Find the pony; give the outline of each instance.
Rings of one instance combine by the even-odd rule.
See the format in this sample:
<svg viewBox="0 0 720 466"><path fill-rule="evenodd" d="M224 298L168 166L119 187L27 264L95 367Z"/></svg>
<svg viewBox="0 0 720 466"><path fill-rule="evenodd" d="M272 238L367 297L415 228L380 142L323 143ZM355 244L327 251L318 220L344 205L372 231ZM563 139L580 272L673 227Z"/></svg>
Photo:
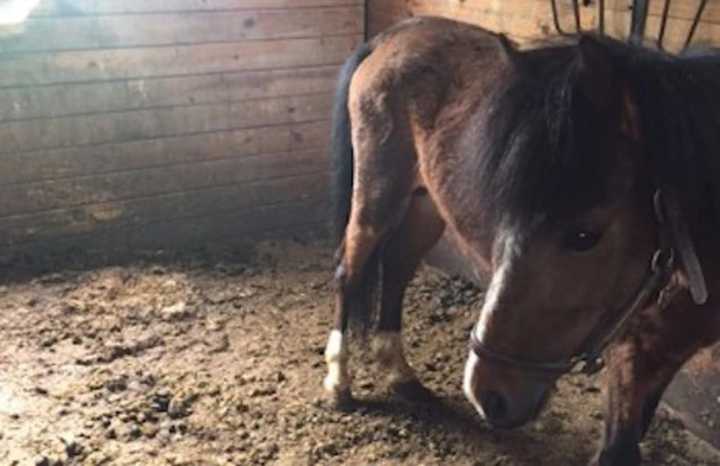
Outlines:
<svg viewBox="0 0 720 466"><path fill-rule="evenodd" d="M463 382L466 397L491 427L512 428L525 424L539 414L559 377L579 367L591 374L606 364L604 436L591 466L637 466L641 460L639 446L662 395L675 373L694 353L720 339L720 242L716 233L720 216L720 54L709 51L674 56L587 33L522 49L505 37L465 23L427 17L405 21L358 48L341 71L333 118L332 151L337 249L335 322L324 353L328 367L323 386L338 408L352 403L348 334L372 335L372 346L395 392L414 401L433 399L404 357L401 335L403 293L421 260L443 234L449 235L480 275L490 277L484 303L471 335Z"/></svg>

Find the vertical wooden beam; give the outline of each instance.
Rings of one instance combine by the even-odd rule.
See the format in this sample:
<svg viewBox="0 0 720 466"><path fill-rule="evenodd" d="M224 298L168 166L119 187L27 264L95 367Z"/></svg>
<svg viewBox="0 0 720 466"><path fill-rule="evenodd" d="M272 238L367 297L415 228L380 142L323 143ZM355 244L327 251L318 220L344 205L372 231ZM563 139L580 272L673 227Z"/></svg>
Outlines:
<svg viewBox="0 0 720 466"><path fill-rule="evenodd" d="M363 0L363 34L365 41L369 40L370 36L370 23L369 0Z"/></svg>

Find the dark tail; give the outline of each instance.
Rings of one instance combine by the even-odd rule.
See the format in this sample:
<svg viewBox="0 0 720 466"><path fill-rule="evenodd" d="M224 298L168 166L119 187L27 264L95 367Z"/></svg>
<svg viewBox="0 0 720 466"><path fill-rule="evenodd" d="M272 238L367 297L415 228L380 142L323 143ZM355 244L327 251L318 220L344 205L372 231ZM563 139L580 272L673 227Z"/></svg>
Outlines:
<svg viewBox="0 0 720 466"><path fill-rule="evenodd" d="M362 62L372 52L368 44L362 44L347 60L340 71L334 104L332 120L331 145L332 181L331 189L334 217L334 229L337 241L340 242L344 234L350 216L354 172L353 168L354 158L351 136L351 124L348 106L350 83L355 72Z"/></svg>
<svg viewBox="0 0 720 466"><path fill-rule="evenodd" d="M340 72L333 110L331 141L332 182L331 189L334 217L334 228L336 239L340 247L336 253L336 260L340 260L343 253L342 242L351 212L354 175L354 154L351 137L351 122L348 105L351 80L358 67L371 52L369 44L362 44L345 63ZM377 319L377 290L381 278L380 253L379 249L373 252L364 268L362 282L358 291L360 299L348 309L348 318L351 330L357 333L365 343L368 332Z"/></svg>

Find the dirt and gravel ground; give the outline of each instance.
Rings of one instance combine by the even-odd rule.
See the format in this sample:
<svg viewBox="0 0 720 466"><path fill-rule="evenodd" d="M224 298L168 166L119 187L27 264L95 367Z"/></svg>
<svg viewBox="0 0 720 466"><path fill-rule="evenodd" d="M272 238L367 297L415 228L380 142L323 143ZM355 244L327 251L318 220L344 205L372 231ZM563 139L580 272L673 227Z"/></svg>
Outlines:
<svg viewBox="0 0 720 466"><path fill-rule="evenodd" d="M146 258L130 265L54 273L0 285L0 465L244 465L377 464L523 466L583 465L592 454L601 430L598 381L575 376L561 381L559 392L538 422L514 432L492 432L476 417L461 395L461 375L466 352L466 338L482 296L474 287L425 269L408 291L406 340L410 359L426 382L443 400L433 405L408 405L388 396L379 369L360 356L355 361L355 393L362 401L354 412L342 413L325 408L320 390L325 368L322 354L331 319L330 248L319 244L266 243L251 254L246 250L157 261ZM702 466L720 465L720 458L666 416L660 416L643 448L647 465Z"/></svg>

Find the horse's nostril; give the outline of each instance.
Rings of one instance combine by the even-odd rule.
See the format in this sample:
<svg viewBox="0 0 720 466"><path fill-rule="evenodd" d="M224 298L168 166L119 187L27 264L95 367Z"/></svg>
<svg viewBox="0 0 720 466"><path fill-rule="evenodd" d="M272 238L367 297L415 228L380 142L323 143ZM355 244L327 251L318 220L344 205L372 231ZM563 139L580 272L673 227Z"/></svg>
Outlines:
<svg viewBox="0 0 720 466"><path fill-rule="evenodd" d="M480 402L485 413L489 420L501 420L506 417L508 410L507 404L503 396L494 391L485 391L480 394Z"/></svg>

